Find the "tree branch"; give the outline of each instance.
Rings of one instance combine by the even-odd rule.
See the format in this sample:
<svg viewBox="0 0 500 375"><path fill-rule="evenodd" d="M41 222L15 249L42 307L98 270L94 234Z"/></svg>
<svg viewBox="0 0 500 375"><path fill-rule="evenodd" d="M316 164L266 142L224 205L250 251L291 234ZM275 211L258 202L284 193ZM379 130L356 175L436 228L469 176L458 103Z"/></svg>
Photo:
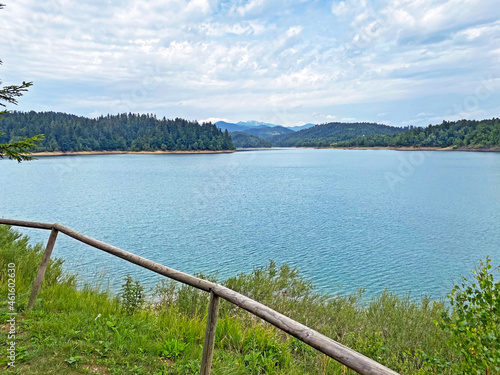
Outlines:
<svg viewBox="0 0 500 375"><path fill-rule="evenodd" d="M25 82L23 81L22 85L18 86L14 85L8 86L3 87L0 91L0 101L4 101L16 105L17 101L16 97L19 97L23 95L23 92L26 92L29 87L34 83L30 82ZM5 107L7 106L0 102L0 106Z"/></svg>
<svg viewBox="0 0 500 375"><path fill-rule="evenodd" d="M0 159L6 157L12 160L15 160L19 162L24 161L36 160L31 155L30 149L37 146L37 142L43 141L43 133L30 138L24 139L20 141L11 143L4 144L0 144Z"/></svg>

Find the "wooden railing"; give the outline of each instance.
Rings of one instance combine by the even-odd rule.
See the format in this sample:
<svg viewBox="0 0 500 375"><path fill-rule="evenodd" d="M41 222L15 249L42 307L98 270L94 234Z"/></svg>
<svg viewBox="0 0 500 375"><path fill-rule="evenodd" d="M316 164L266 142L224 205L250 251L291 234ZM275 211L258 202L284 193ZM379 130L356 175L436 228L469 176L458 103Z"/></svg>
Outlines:
<svg viewBox="0 0 500 375"><path fill-rule="evenodd" d="M333 340L308 327L301 324L254 300L223 286L173 269L116 247L92 238L59 224L54 224L6 219L0 218L0 224L23 227L43 229L51 231L44 254L33 285L28 303L27 309L32 308L39 293L57 236L59 232L108 253L172 279L210 293L210 298L202 357L200 375L206 375L210 374L220 298L224 299L262 319L307 344L362 375L397 375L396 372L365 356Z"/></svg>

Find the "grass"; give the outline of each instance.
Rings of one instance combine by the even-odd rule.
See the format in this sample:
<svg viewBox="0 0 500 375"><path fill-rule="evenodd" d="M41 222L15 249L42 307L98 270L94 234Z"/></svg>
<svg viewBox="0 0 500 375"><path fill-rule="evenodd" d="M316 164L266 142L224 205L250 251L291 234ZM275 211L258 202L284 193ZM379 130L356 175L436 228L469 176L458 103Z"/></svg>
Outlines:
<svg viewBox="0 0 500 375"><path fill-rule="evenodd" d="M0 362L1 372L7 374L195 374L199 372L208 303L208 294L172 281L163 280L147 295L153 303L144 302L143 294L125 289L121 297L93 286L76 287L75 277L62 272L62 260L54 259L49 266L39 298L32 311L24 311L41 256L43 245L29 246L28 239L5 226L0 226L0 296L7 296L7 269L9 263L16 263L16 308L18 312L15 338L17 355L15 367L7 367L8 306L7 297L0 300L0 336L3 347ZM272 260L267 266L226 280L222 284L251 297L324 334L404 374L426 374L435 372L430 364L435 356L448 363L456 362L456 356L447 345L449 336L434 323L446 310L443 302L433 302L426 298L419 300L386 292L366 303L360 303L361 291L355 295L333 298L316 292L311 282L303 278L298 270L285 265L277 266ZM349 374L353 372L301 342L227 302L221 301L212 369L212 374ZM125 284L132 288L141 286L128 278ZM217 276L197 275L217 282ZM452 374L442 367L437 373Z"/></svg>

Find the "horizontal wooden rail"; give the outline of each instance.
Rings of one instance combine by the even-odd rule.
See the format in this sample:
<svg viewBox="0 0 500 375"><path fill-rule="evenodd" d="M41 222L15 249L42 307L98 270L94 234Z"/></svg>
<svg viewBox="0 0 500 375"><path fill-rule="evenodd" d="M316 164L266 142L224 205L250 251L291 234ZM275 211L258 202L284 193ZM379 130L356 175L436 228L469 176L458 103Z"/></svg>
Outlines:
<svg viewBox="0 0 500 375"><path fill-rule="evenodd" d="M26 227L31 228L42 229L51 230L55 224L54 224L35 222L16 220L0 218L0 224L3 224L13 226Z"/></svg>
<svg viewBox="0 0 500 375"><path fill-rule="evenodd" d="M363 355L329 338L310 328L299 323L252 299L223 286L190 275L165 266L77 232L60 224L52 224L6 219L0 218L0 224L50 230L54 233L61 232L79 241L152 271L175 280L213 294L213 297L220 297L253 314L291 335L362 375L397 375L398 373ZM214 327L208 329L209 325L214 325L212 316L212 321L207 322L207 332L213 331Z"/></svg>

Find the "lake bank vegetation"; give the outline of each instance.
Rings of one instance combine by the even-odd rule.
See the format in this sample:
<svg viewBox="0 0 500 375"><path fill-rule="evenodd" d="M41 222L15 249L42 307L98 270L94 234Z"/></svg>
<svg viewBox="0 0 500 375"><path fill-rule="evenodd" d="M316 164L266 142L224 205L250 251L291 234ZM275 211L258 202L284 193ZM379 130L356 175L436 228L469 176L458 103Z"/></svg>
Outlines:
<svg viewBox="0 0 500 375"><path fill-rule="evenodd" d="M208 294L170 280L163 280L148 291L138 282L129 277L125 278L120 295L116 295L98 285L77 288L75 275L66 275L62 269L63 261L55 258L51 261L39 298L33 310L24 311L44 245L31 246L26 238L6 226L0 226L0 274L2 297L7 295L7 264L16 264L16 301L17 319L15 367L8 367L6 356L0 358L2 371L7 374L198 374L207 312ZM443 301L433 302L425 296L419 300L386 292L367 302L360 302L361 293L340 297L332 297L316 292L312 283L304 278L297 269L271 262L267 266L224 280L224 285L263 303L403 374L454 374L458 373L493 374L500 372L498 338L500 310L499 284L493 284L489 261L477 270L477 282L473 288L468 282L452 290L449 308ZM213 374L349 374L353 373L331 359L246 312L222 300L219 316L213 365ZM6 353L9 305L5 297L0 303L2 352ZM197 275L217 282L217 276Z"/></svg>
<svg viewBox="0 0 500 375"><path fill-rule="evenodd" d="M474 120L463 120L451 122L445 121L439 125L430 125L424 128L416 127L405 132L390 135L386 134L381 134L367 135L348 140L340 141L332 143L331 146L340 148L351 147L361 147L365 148L378 147L389 147L402 148L406 147L419 148L440 148L444 149L448 148L462 150L477 150L496 149L500 148L500 118L491 119L478 121Z"/></svg>
<svg viewBox="0 0 500 375"><path fill-rule="evenodd" d="M0 123L0 139L0 143L15 142L43 133L43 138L31 152L71 152L94 151L201 151L205 150L210 151L233 150L234 146L228 132L223 132L213 124L207 123L202 124L178 118L174 119L157 119L155 115L123 114L102 116L92 119L63 113L47 112L15 112L6 113Z"/></svg>

